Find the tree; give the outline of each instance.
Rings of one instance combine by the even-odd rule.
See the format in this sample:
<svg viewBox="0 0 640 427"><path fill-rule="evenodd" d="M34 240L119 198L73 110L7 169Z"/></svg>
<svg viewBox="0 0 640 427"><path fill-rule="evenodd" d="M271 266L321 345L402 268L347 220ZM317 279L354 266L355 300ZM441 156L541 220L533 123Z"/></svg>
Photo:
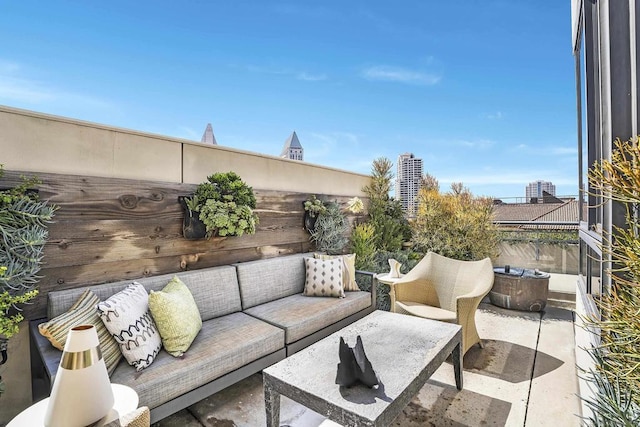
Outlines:
<svg viewBox="0 0 640 427"><path fill-rule="evenodd" d="M371 184L362 189L369 198L369 219L368 223L374 227L375 247L379 250L394 252L401 249L403 241L408 241L411 237L411 229L402 211L401 203L389 196L393 179L392 166L392 162L388 159L383 157L374 160L372 167L371 180Z"/></svg>
<svg viewBox="0 0 640 427"><path fill-rule="evenodd" d="M471 192L460 183L453 183L449 193L440 194L437 180L427 174L418 195L418 209L416 219L413 225L413 240L416 250L425 252L432 251L451 258L463 260L477 260L497 255L497 246L499 239L498 232L492 221L493 205L491 198L481 197L474 197Z"/></svg>

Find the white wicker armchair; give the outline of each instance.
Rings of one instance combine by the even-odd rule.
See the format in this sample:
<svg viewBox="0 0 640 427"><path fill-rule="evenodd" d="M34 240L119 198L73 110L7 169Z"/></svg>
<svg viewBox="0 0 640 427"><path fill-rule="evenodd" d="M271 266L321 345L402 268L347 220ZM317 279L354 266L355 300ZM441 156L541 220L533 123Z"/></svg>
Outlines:
<svg viewBox="0 0 640 427"><path fill-rule="evenodd" d="M482 348L482 343L478 334L475 322L475 312L481 300L488 294L492 287L494 278L492 263L489 258L478 261L463 261L451 259L430 251L416 266L403 277L390 285L391 311L405 314L454 323L461 325L463 337L462 341L463 355L472 346L478 342Z"/></svg>

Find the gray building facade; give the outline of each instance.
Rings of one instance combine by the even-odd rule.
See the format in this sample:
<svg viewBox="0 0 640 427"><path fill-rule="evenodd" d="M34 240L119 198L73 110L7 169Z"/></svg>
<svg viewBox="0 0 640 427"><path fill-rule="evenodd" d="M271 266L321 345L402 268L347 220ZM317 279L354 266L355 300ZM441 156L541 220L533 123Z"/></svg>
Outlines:
<svg viewBox="0 0 640 427"><path fill-rule="evenodd" d="M419 191L423 173L423 160L415 157L413 153L404 153L399 156L397 162L396 197L401 202L404 212L410 216L414 216L416 212L418 191Z"/></svg>
<svg viewBox="0 0 640 427"><path fill-rule="evenodd" d="M539 180L534 182L529 183L525 189L526 198L529 203L533 198L542 199L543 197L543 192L547 193L554 196L556 195L556 188L554 184L546 181Z"/></svg>

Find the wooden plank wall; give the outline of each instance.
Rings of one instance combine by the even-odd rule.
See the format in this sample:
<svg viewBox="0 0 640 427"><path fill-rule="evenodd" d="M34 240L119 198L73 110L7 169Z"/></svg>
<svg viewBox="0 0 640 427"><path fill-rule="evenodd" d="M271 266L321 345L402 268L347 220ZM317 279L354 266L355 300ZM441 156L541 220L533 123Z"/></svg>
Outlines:
<svg viewBox="0 0 640 427"><path fill-rule="evenodd" d="M25 310L26 317L32 319L46 316L46 298L49 291L209 267L314 250L308 234L303 228L303 201L310 196L306 193L287 193L265 190L254 190L257 201L256 211L260 220L256 234L237 237L213 238L209 240L187 240L182 237L183 212L178 202L178 196L191 194L196 185L108 178L52 174L36 174L43 181L39 187L40 197L58 205L55 221L49 228L49 240L45 248L44 265L41 271L40 294ZM11 187L20 182L20 175L25 174L18 171L6 171L0 182L1 189ZM335 200L345 207L349 196L316 195L323 200ZM348 218L353 223L355 215Z"/></svg>

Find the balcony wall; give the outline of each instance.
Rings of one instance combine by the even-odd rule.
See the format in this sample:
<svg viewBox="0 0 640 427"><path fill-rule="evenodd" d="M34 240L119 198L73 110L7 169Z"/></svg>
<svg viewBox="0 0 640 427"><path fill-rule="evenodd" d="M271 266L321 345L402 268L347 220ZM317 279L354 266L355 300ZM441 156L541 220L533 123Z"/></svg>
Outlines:
<svg viewBox="0 0 640 427"><path fill-rule="evenodd" d="M318 194L331 194L343 196L363 196L361 188L369 182L369 176L308 163L219 146L213 146L187 140L114 127L72 119L0 106L0 144L2 148L0 161L7 170L17 170L41 173L49 173L195 184L200 183L213 172L235 171L250 185L257 189Z"/></svg>
<svg viewBox="0 0 640 427"><path fill-rule="evenodd" d="M550 273L556 273L578 275L579 259L579 244L553 244L537 242L519 242L501 241L498 248L499 256L493 262L494 266L500 266L509 265L513 267L535 269Z"/></svg>
<svg viewBox="0 0 640 427"><path fill-rule="evenodd" d="M0 187L8 187L18 183L21 174L35 174L41 179L40 194L60 207L50 228L50 239L46 246L39 297L26 311L28 318L45 317L46 295L49 291L213 266L312 250L308 233L302 228L303 216L302 202L312 193L327 200L336 200L344 206L351 196L364 196L361 190L370 181L368 176L306 163L217 146L203 144L0 106L0 162L5 165L6 175L0 182ZM256 235L193 241L183 239L181 231L182 213L177 196L190 194L198 183L214 172L224 172L234 170L255 190L260 223Z"/></svg>

